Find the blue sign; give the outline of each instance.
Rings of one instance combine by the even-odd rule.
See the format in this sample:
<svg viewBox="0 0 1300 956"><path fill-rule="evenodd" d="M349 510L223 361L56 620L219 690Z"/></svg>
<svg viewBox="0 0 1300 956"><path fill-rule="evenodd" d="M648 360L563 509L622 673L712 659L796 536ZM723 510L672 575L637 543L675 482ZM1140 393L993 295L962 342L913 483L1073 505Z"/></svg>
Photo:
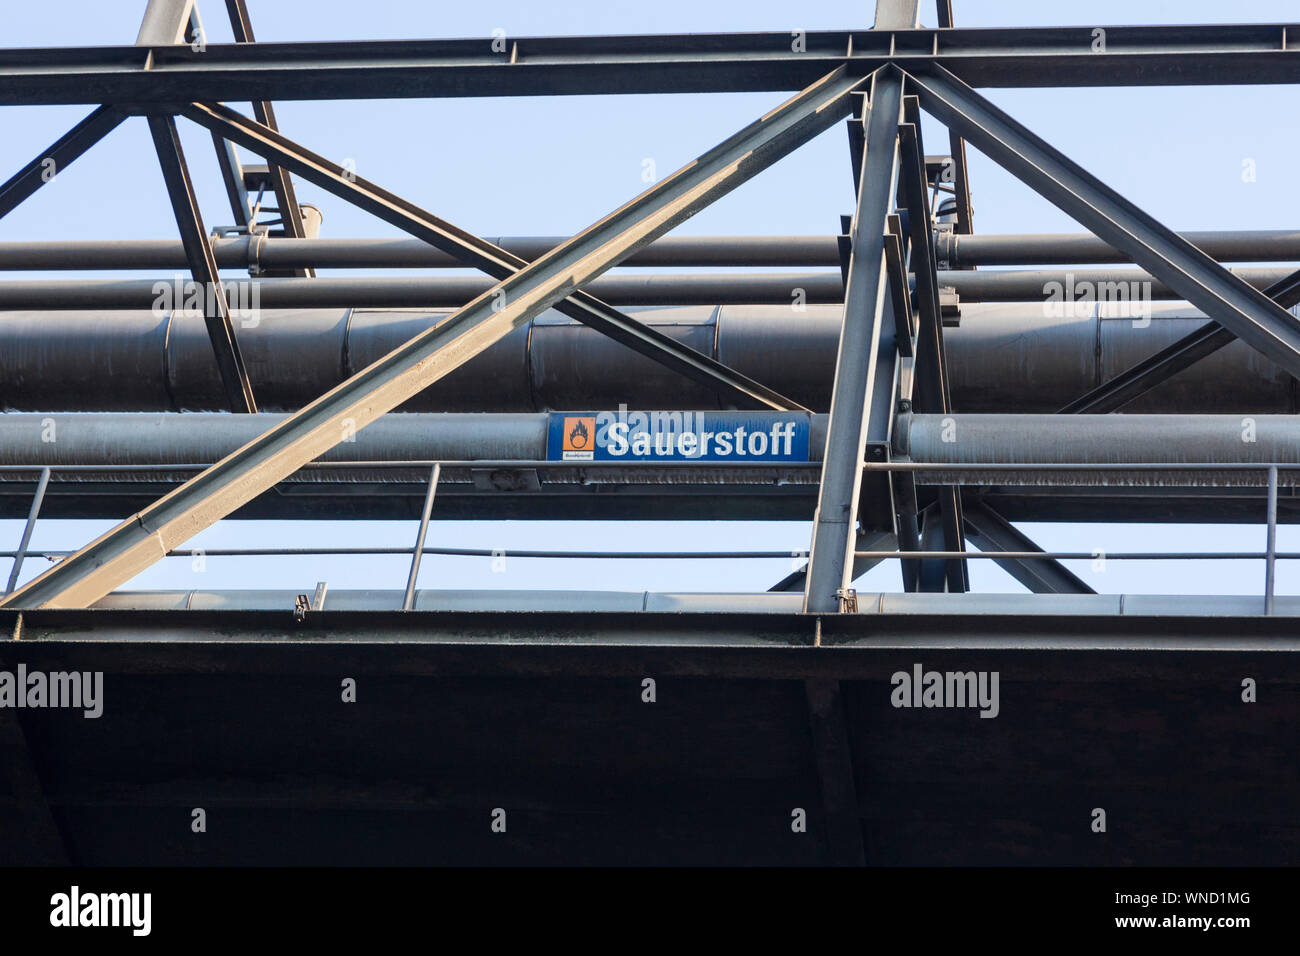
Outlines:
<svg viewBox="0 0 1300 956"><path fill-rule="evenodd" d="M622 409L616 412L558 412L549 414L547 460L607 462L629 461L774 462L807 462L809 458L811 416L806 413L787 412L667 411L629 411Z"/></svg>

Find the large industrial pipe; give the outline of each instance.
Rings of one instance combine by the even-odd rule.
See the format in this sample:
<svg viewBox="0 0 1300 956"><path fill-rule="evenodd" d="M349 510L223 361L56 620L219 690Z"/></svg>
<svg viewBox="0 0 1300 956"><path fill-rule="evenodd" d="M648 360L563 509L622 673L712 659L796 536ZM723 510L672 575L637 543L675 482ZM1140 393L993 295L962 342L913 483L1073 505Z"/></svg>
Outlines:
<svg viewBox="0 0 1300 956"><path fill-rule="evenodd" d="M197 411L224 408L223 394L203 321L199 315L122 312L0 313L0 408L21 411ZM963 305L961 326L944 330L954 408L960 412L1052 412L1205 323L1205 319L1185 304L1154 305L1150 317L1104 318L1095 304L1050 315L1039 305ZM631 407L671 409L719 408L719 396L565 316L549 311L410 400L402 411L523 411ZM448 315L443 311L334 310L261 311L256 324L236 321L238 338L260 408L270 411L297 409ZM818 411L828 408L842 309L813 305L800 312L789 306L686 307L638 310L634 314L661 331ZM1125 408L1133 412L1187 412L1294 413L1298 411L1295 381L1242 342L1234 342Z"/></svg>
<svg viewBox="0 0 1300 956"><path fill-rule="evenodd" d="M39 459L54 469L64 465L125 466L208 464L219 460L278 424L287 414L260 413L255 415L142 413L61 413L57 415L19 413L0 415L0 465L27 465ZM528 461L546 460L548 415L539 413L453 414L387 414L323 454L320 462L449 460Z"/></svg>
<svg viewBox="0 0 1300 956"><path fill-rule="evenodd" d="M459 266L457 259L416 239L301 239L230 237L214 241L214 253L220 268L278 270L305 267L324 269L379 268L435 268ZM839 251L835 236L673 237L662 238L625 260L625 266L684 267L838 267ZM186 269L189 265L179 240L75 240L44 242L0 242L0 270L97 270ZM936 233L936 259L956 268L984 265L1028 265L1121 263L1129 260L1100 239L1085 234L964 235L941 231ZM1300 260L1300 231L1292 230L1183 232L1183 237L1220 262L1288 262ZM535 260L567 237L497 237L489 240L524 259Z"/></svg>
<svg viewBox="0 0 1300 956"><path fill-rule="evenodd" d="M901 415L895 433L895 452L915 462L934 464L1086 464L1107 465L1144 464L1181 464L1300 463L1300 418L1282 415L1038 415L978 414L962 415Z"/></svg>
<svg viewBox="0 0 1300 956"><path fill-rule="evenodd" d="M309 266L322 269L385 268L446 268L462 266L459 260L419 239L292 239L257 237L216 238L212 246L220 268L278 270ZM837 239L830 236L670 237L661 238L628 258L621 265L655 267L831 267L839 265ZM188 269L188 262L179 240L0 242L0 270L55 270ZM487 240L527 260L537 259L569 237L498 237Z"/></svg>
<svg viewBox="0 0 1300 956"><path fill-rule="evenodd" d="M1097 465L1300 463L1300 418L1288 415L903 415L895 428L895 450L900 459L927 464ZM17 413L0 416L0 466L136 466L210 463L216 461L273 427L284 415L65 413L53 415ZM323 455L321 461L546 461L548 416L543 414L388 414ZM826 415L813 416L810 459L819 461L825 440Z"/></svg>
<svg viewBox="0 0 1300 956"><path fill-rule="evenodd" d="M589 291L612 305L660 305L838 303L844 298L840 272L823 271L810 273L666 274L603 276L586 285ZM228 295L238 299L240 308L325 308L334 307L431 308L460 307L494 286L494 280L481 276L438 277L278 278L236 281L228 284ZM938 271L940 287L952 289L963 303L1000 302L1079 303L1090 299L1123 304L1175 299L1177 293L1147 273L1136 269ZM123 280L31 280L0 282L0 310L150 309L183 300L192 290L187 277L177 274L166 278ZM1290 269L1266 267L1231 270L1256 288L1266 288L1290 274Z"/></svg>

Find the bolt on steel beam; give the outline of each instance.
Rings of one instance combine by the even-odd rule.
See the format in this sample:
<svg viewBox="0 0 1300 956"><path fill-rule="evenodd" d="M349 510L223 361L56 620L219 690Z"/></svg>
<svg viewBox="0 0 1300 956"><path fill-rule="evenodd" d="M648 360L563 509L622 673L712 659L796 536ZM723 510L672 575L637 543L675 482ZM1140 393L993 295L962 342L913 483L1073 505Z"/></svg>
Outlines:
<svg viewBox="0 0 1300 956"><path fill-rule="evenodd" d="M463 264L480 269L497 280L503 280L525 267L528 262L442 219L311 152L273 130L224 107L195 104L185 109L184 115L228 139L240 143L353 204L457 257ZM555 309L597 329L642 354L730 397L735 402L782 410L805 410L801 405L624 314L575 286Z"/></svg>
<svg viewBox="0 0 1300 956"><path fill-rule="evenodd" d="M85 607L162 558L168 551L219 520L487 348L581 286L838 122L850 109L850 96L863 80L840 67L540 259L524 267L437 326L418 335L233 454L110 531L0 602L8 607Z"/></svg>

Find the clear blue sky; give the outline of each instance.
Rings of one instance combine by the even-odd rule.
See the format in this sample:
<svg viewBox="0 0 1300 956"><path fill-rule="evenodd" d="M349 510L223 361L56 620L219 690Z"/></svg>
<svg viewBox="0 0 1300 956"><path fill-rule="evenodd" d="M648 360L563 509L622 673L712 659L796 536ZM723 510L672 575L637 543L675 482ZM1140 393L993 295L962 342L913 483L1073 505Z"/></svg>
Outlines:
<svg viewBox="0 0 1300 956"><path fill-rule="evenodd" d="M784 98L769 94L276 103L284 132L336 161L353 160L361 174L482 235L573 234L642 190L642 160L653 157L661 175L681 165ZM987 91L991 99L1171 227L1179 229L1296 228L1299 210L1294 185L1295 157L1300 155L1294 88L1254 87ZM326 40L489 36L496 27L514 36L848 28L871 25L873 3L626 2L433 4L416 0L248 0L255 31L260 40ZM176 230L145 123L137 118L125 124L0 223L0 239L172 238ZM843 130L838 126L679 228L679 234L826 234L853 205ZM674 590L762 590L788 571L790 562L509 562L504 573L492 573L488 560L429 557L423 564L421 587L553 587ZM492 548L803 549L809 541L806 524L495 523L435 523L428 544ZM1105 25L1146 23L1283 22L1297 17L1294 0L1230 5L1208 2L980 2L955 0L958 26ZM139 576L133 588L277 587L307 589L319 579L336 588L403 586L405 560L381 558L210 559L202 575L175 558ZM144 0L68 0L57 7L11 3L0 26L0 47L131 44L145 6ZM1263 550L1263 526L1148 527L1043 525L1024 528L1044 547L1065 550ZM1263 570L1254 562L1108 566L1100 575L1083 561L1073 568L1102 592L1259 593ZM1078 231L1077 225L976 152L970 155L978 232ZM409 544L415 528L408 522L316 524L225 522L198 537L192 546L269 546L278 543ZM11 174L86 113L85 107L0 108L0 180ZM181 125L208 227L230 217L206 132ZM324 210L324 237L397 235L396 231L307 184L299 183L299 198ZM112 523L45 521L38 528L33 547L75 548ZM973 562L973 583L978 590L1022 590L989 562ZM231 40L221 1L199 2L211 43ZM860 590L898 590L895 564L860 579ZM1279 567L1279 592L1296 593L1300 569ZM22 522L1 521L0 548L16 545ZM1256 160L1257 182L1241 182L1242 159ZM1279 546L1300 551L1300 535L1283 528ZM923 3L922 23L934 23L933 4ZM937 144L941 131L932 123L925 135ZM45 567L32 560L23 579ZM10 273L0 279L51 277Z"/></svg>

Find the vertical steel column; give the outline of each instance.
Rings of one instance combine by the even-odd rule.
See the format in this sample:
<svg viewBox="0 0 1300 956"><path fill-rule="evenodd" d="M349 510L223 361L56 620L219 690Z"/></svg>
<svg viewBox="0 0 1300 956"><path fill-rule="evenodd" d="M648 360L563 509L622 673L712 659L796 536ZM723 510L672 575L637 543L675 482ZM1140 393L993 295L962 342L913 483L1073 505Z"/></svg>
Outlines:
<svg viewBox="0 0 1300 956"><path fill-rule="evenodd" d="M900 200L908 209L909 265L915 277L917 332L916 356L913 375L912 406L914 410L947 414L951 409L932 233L926 191L926 179L919 110L915 97L905 96L903 102L904 121L899 128ZM942 547L932 550L965 551L959 488L946 485L936 490L942 521ZM922 573L922 590L963 592L969 589L966 561L940 561L937 585L935 575ZM923 525L922 540L924 545L927 535ZM932 559L922 559L922 566L929 564Z"/></svg>
<svg viewBox="0 0 1300 956"><path fill-rule="evenodd" d="M956 232L960 234L971 234L973 226L973 213L969 183L969 177L965 141L957 132L949 130L949 138L953 177L954 197L956 208ZM939 28L952 28L954 24L952 5L951 0L937 0L937 10L938 24Z"/></svg>
<svg viewBox="0 0 1300 956"><path fill-rule="evenodd" d="M234 219L234 225L250 232L254 219L243 179L243 170L234 145L213 134L212 138L220 171ZM198 7L196 2L190 12L187 38L206 38ZM250 275L255 273L250 267Z"/></svg>
<svg viewBox="0 0 1300 956"><path fill-rule="evenodd" d="M51 472L50 467L44 467L41 471L37 486L8 580L6 592L12 592L16 586L25 556L44 498Z"/></svg>
<svg viewBox="0 0 1300 956"><path fill-rule="evenodd" d="M815 518L804 605L805 611L826 612L839 610L838 592L847 586L856 532L856 510L869 434L875 449L887 449L892 415L897 349L894 313L886 292L884 236L898 177L898 126L902 111L902 86L897 72L882 70L873 75L857 207L852 228L852 251L818 502Z"/></svg>
<svg viewBox="0 0 1300 956"><path fill-rule="evenodd" d="M1268 472L1266 553L1265 602L1265 615L1273 614L1275 575L1277 518L1278 496L1278 469L1276 465L1271 465Z"/></svg>
<svg viewBox="0 0 1300 956"><path fill-rule="evenodd" d="M288 238L302 238L306 235L301 212L290 175L268 158L267 165L269 178L280 212L284 234ZM253 44L255 40L245 0L225 0L236 44ZM259 123L273 130L279 130L273 107L270 101L254 101L252 105L255 117ZM308 268L293 269L293 275L300 277L315 277L315 270ZM230 149L233 155L233 145Z"/></svg>
<svg viewBox="0 0 1300 956"><path fill-rule="evenodd" d="M897 74L885 69L873 74L857 181L857 208L849 231L850 255L845 278L845 301L818 503L806 576L805 611L837 611L851 606L846 592L851 580L857 529L857 511L868 439L875 438L874 450L887 457L899 361L893 304L887 294L885 234L898 176L898 125L902 108L902 87ZM866 857L851 741L839 680L809 680L805 682L813 750L821 788L829 863L836 865L864 865ZM908 28L917 24L919 0L877 0L876 29ZM884 511L895 531L893 500ZM858 147L858 136L850 131L851 152ZM889 484L883 493L893 498Z"/></svg>
<svg viewBox="0 0 1300 956"><path fill-rule="evenodd" d="M415 588L437 486L440 476L440 463L435 463L431 470L420 522L414 549L403 601L403 610L410 610L413 605Z"/></svg>
<svg viewBox="0 0 1300 956"><path fill-rule="evenodd" d="M148 120L192 275L202 292L204 318L231 411L253 413L257 411L251 384L237 342L226 298L210 243L205 231L175 123L171 116L150 116Z"/></svg>
<svg viewBox="0 0 1300 956"><path fill-rule="evenodd" d="M243 180L243 169L234 144L215 133L211 135L217 155L222 178L236 225L250 232L254 223L252 209Z"/></svg>

